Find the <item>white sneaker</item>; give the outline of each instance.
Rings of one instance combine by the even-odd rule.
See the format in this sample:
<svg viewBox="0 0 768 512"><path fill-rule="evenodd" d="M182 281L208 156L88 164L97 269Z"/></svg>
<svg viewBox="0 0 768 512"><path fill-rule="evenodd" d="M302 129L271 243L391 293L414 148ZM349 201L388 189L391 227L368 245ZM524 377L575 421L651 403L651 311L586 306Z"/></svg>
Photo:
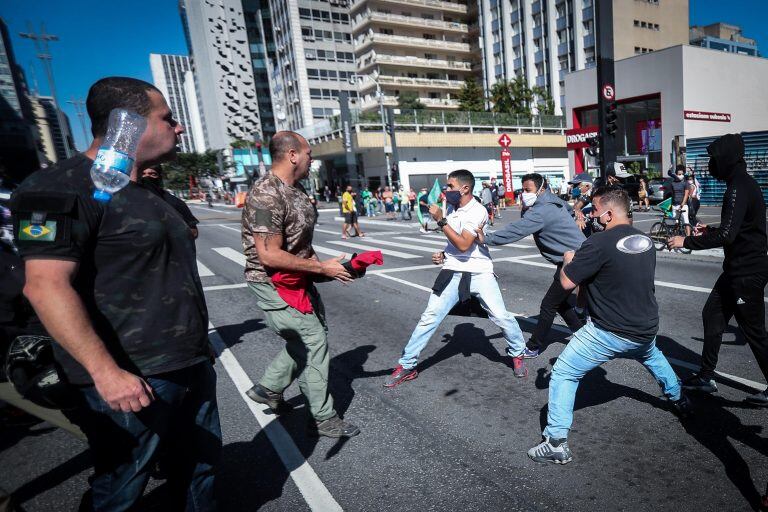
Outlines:
<svg viewBox="0 0 768 512"><path fill-rule="evenodd" d="M419 229L419 232L422 233L427 233L427 229L426 231L423 227Z"/></svg>

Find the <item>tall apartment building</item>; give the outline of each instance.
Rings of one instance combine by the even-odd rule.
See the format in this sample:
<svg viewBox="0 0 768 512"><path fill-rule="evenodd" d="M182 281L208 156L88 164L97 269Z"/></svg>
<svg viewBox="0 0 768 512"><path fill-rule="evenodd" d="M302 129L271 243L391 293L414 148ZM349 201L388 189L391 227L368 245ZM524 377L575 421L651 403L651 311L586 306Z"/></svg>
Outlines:
<svg viewBox="0 0 768 512"><path fill-rule="evenodd" d="M58 116L53 98L49 96L29 96L30 101L43 152L48 162L55 163L66 159L67 151L65 147L69 149L69 154L75 154L77 150L74 143L71 127L68 116L61 109ZM63 125L59 122L59 118L63 121Z"/></svg>
<svg viewBox="0 0 768 512"><path fill-rule="evenodd" d="M179 0L180 12L191 59L198 103L202 110L202 126L207 148L216 149L227 148L234 139L252 140L263 139L256 88L251 60L251 54L241 0Z"/></svg>
<svg viewBox="0 0 768 512"><path fill-rule="evenodd" d="M276 131L276 127L272 102L273 93L272 89L271 74L276 61L271 12L268 0L243 0L243 8L255 83L258 106L264 140L269 139Z"/></svg>
<svg viewBox="0 0 768 512"><path fill-rule="evenodd" d="M180 55L156 54L150 54L149 58L153 82L166 99L176 119L185 127L185 131L180 138L181 151L186 153L203 152L205 148L204 140L201 140L202 128L200 124L200 115L192 116L187 94L189 87L186 83L187 78L195 82L191 72L191 65L189 57ZM194 82L191 86L194 92ZM196 104L196 93L194 99Z"/></svg>
<svg viewBox="0 0 768 512"><path fill-rule="evenodd" d="M274 93L273 105L278 129L299 129L339 113L338 91L345 90L353 101L357 98L357 88L349 11L347 0L271 0L270 4L276 55L273 75Z"/></svg>
<svg viewBox="0 0 768 512"><path fill-rule="evenodd" d="M21 68L16 62L9 33L5 22L0 17L0 165L12 180L20 181L29 173L37 169L44 156L39 148L39 137L34 122L34 117L28 97L26 82Z"/></svg>
<svg viewBox="0 0 768 512"><path fill-rule="evenodd" d="M593 0L479 0L480 44L485 65L483 75L485 88L489 89L496 81L524 76L528 85L546 88L554 101L556 115L564 112L564 77L566 73L595 65L595 9ZM613 0L614 56L616 60L688 42L688 0Z"/></svg>
<svg viewBox="0 0 768 512"><path fill-rule="evenodd" d="M690 29L690 44L692 45L734 53L753 56L760 56L756 40L749 38L743 36L741 27L734 25L723 23L716 23L704 26L692 26Z"/></svg>
<svg viewBox="0 0 768 512"><path fill-rule="evenodd" d="M457 96L466 78L473 74L473 48L470 42L470 11L466 3L437 0L354 0L349 9L353 20L352 32L354 37L357 72L360 77L360 107L364 110L378 109L377 84L383 95L382 102L388 106L398 105L398 96L407 91L416 93L425 107L454 109L458 108Z"/></svg>

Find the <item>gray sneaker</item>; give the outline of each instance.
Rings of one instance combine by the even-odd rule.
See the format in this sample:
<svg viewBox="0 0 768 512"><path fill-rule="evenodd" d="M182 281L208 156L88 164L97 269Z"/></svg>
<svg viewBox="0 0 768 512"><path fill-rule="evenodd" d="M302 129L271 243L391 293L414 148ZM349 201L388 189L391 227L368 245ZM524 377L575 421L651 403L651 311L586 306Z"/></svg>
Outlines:
<svg viewBox="0 0 768 512"><path fill-rule="evenodd" d="M259 384L253 385L253 387L246 391L246 395L255 402L266 405L276 414L278 414L289 411L291 407L283 398L283 394L274 392L266 388Z"/></svg>
<svg viewBox="0 0 768 512"><path fill-rule="evenodd" d="M555 446L549 436L544 436L543 442L532 448L527 452L529 457L536 462L545 463L566 464L572 461L573 458L566 439L556 440L558 446Z"/></svg>
<svg viewBox="0 0 768 512"><path fill-rule="evenodd" d="M695 374L682 382L682 388L688 390L710 393L716 393L718 390L717 386L714 380L710 377L705 376L703 377L698 374Z"/></svg>
<svg viewBox="0 0 768 512"><path fill-rule="evenodd" d="M762 392L759 392L752 395L747 396L745 399L748 403L765 407L768 407L768 388Z"/></svg>
<svg viewBox="0 0 768 512"><path fill-rule="evenodd" d="M354 437L360 433L360 429L356 426L348 422L343 421L338 415L336 415L328 419L320 421L311 421L309 428L309 434L317 436L324 436L333 438Z"/></svg>

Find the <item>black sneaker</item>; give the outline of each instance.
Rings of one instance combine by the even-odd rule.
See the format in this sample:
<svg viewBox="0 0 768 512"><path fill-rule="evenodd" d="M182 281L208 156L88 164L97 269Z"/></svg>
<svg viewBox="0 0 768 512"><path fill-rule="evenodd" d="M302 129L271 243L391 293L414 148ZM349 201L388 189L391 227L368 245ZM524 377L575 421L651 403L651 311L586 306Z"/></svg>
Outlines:
<svg viewBox="0 0 768 512"><path fill-rule="evenodd" d="M757 405L765 407L768 407L768 388L762 392L760 392L750 395L745 398L745 401L751 404Z"/></svg>
<svg viewBox="0 0 768 512"><path fill-rule="evenodd" d="M348 422L343 421L338 415L336 415L328 419L321 421L312 421L309 426L308 430L310 435L332 437L330 438L354 437L360 433L360 429L356 426Z"/></svg>
<svg viewBox="0 0 768 512"><path fill-rule="evenodd" d="M716 383L711 377L703 377L698 374L694 374L694 375L683 381L682 384L683 389L699 391L709 393L716 393L718 390Z"/></svg>
<svg viewBox="0 0 768 512"><path fill-rule="evenodd" d="M537 462L544 463L567 464L573 460L572 454L570 450L566 439L555 440L550 438L549 436L545 436L542 442L530 449L527 453L530 458Z"/></svg>
<svg viewBox="0 0 768 512"><path fill-rule="evenodd" d="M283 399L283 394L274 392L266 388L259 384L253 385L253 387L246 391L246 395L255 402L266 405L276 414L280 414L291 410L291 406Z"/></svg>
<svg viewBox="0 0 768 512"><path fill-rule="evenodd" d="M691 402L685 394L681 394L681 398L676 401L671 401L671 403L675 412L681 419L685 419L690 418L693 414L693 407Z"/></svg>

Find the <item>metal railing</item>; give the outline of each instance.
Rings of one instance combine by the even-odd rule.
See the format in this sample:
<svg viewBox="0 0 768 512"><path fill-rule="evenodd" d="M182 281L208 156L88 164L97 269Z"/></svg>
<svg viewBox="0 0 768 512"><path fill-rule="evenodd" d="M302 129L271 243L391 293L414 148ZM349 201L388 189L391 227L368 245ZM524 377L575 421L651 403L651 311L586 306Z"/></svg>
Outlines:
<svg viewBox="0 0 768 512"><path fill-rule="evenodd" d="M468 13L468 5L454 2L447 2L439 0L384 0L389 3L393 3L426 7L448 11L463 13ZM357 0L351 4L350 9L353 13L355 11L357 6L361 6L365 4L362 0Z"/></svg>
<svg viewBox="0 0 768 512"><path fill-rule="evenodd" d="M387 64L424 67L432 68L471 71L471 63L463 61L451 61L440 59L429 59L418 57L391 55L375 53L371 53L363 56L358 61L358 69L363 69L374 64Z"/></svg>
<svg viewBox="0 0 768 512"><path fill-rule="evenodd" d="M399 132L489 133L538 134L565 135L566 125L563 116L533 116L484 112L474 112L443 110L410 110L400 109L395 111L394 117L395 129ZM380 132L382 128L380 115L378 111L362 112L355 110L351 112L353 128L356 133L367 132ZM328 133L320 134L309 140L310 144L316 144L342 137L339 116L329 118L331 128Z"/></svg>
<svg viewBox="0 0 768 512"><path fill-rule="evenodd" d="M456 80L436 79L420 78L380 75L377 80L380 85L396 85L403 86L426 87L447 89L460 89L464 85L463 81ZM362 92L376 86L375 82L371 79L365 78L361 83L359 90Z"/></svg>
<svg viewBox="0 0 768 512"><path fill-rule="evenodd" d="M468 25L463 23L451 22L440 20L427 19L410 16L398 15L367 10L359 14L363 17L353 23L353 30L369 21L384 21L398 23L418 27L430 27L445 30L468 32Z"/></svg>
<svg viewBox="0 0 768 512"><path fill-rule="evenodd" d="M368 33L354 42L359 48L370 43L397 44L402 44L421 48L425 47L430 48L466 52L470 52L470 45L467 43L454 42L435 39L427 39L416 37L373 33Z"/></svg>

